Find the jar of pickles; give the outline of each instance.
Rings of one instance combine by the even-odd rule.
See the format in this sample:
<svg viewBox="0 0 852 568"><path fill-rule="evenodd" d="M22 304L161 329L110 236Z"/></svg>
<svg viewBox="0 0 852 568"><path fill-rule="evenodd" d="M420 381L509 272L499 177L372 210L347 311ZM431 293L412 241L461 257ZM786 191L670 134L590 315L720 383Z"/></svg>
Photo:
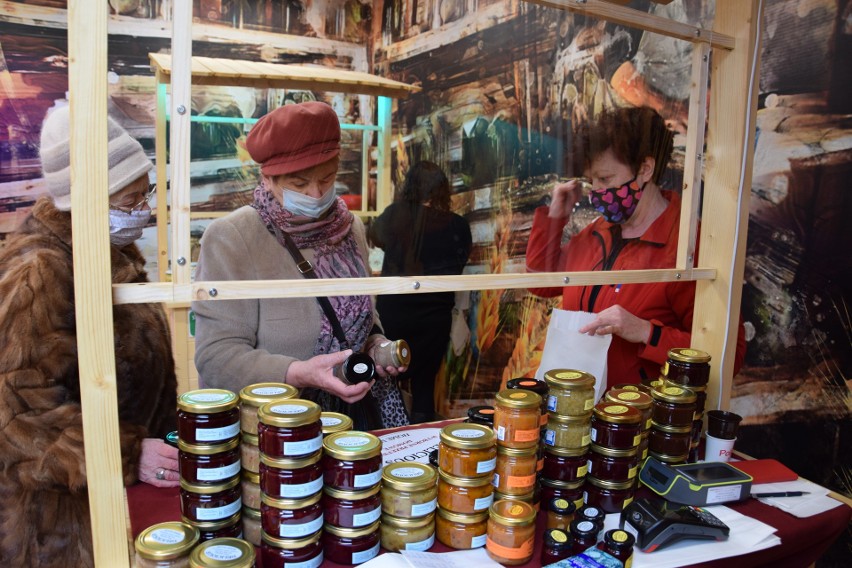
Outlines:
<svg viewBox="0 0 852 568"><path fill-rule="evenodd" d="M183 522L192 526L199 530L199 542L205 542L213 539L222 538L242 538L241 512L238 512L233 515L225 519L214 521L197 522L191 521L182 515Z"/></svg>
<svg viewBox="0 0 852 568"><path fill-rule="evenodd" d="M483 425L489 428L493 428L494 408L493 406L481 405L469 408L467 412L467 418L465 422Z"/></svg>
<svg viewBox="0 0 852 568"><path fill-rule="evenodd" d="M504 565L519 565L528 562L533 556L536 513L532 506L526 503L513 500L501 500L494 503L490 506L486 545L486 551L493 560Z"/></svg>
<svg viewBox="0 0 852 568"><path fill-rule="evenodd" d="M265 404L258 411L259 424L258 429L260 453L272 458L294 458L305 457L318 451L322 446L323 439L320 418L320 408L315 402L299 399L290 399L282 401L276 401Z"/></svg>
<svg viewBox="0 0 852 568"><path fill-rule="evenodd" d="M588 446L590 442L590 415L572 416L568 416L551 413L548 418L547 425L544 436L544 442L546 446L557 448L576 449Z"/></svg>
<svg viewBox="0 0 852 568"><path fill-rule="evenodd" d="M493 480L493 484L497 491L510 495L526 494L533 491L536 482L537 460L537 448L524 448L514 449L498 446L496 468Z"/></svg>
<svg viewBox="0 0 852 568"><path fill-rule="evenodd" d="M345 431L329 435L323 441L323 450L322 467L325 486L346 491L356 491L373 487L380 483L382 474L382 442L375 436L365 432Z"/></svg>
<svg viewBox="0 0 852 568"><path fill-rule="evenodd" d="M276 538L295 539L304 538L317 532L322 528L324 521L324 516L320 493L307 498L295 500L287 499L276 499L266 495L261 495L261 522L263 531Z"/></svg>
<svg viewBox="0 0 852 568"><path fill-rule="evenodd" d="M300 568L319 568L323 561L323 548L321 540L322 533L319 531L307 537L299 539L281 539L265 533L262 536L262 541L260 545L263 568L288 568L296 566Z"/></svg>
<svg viewBox="0 0 852 568"><path fill-rule="evenodd" d="M490 479L496 466L496 451L494 431L484 426L467 423L457 423L446 426L441 430L438 454L440 469L452 476L465 478L486 477Z"/></svg>
<svg viewBox="0 0 852 568"><path fill-rule="evenodd" d="M181 511L184 517L194 522L219 521L239 513L242 506L240 486L240 478L236 476L224 483L209 485L191 484L182 479L180 483Z"/></svg>
<svg viewBox="0 0 852 568"><path fill-rule="evenodd" d="M256 553L253 545L241 539L235 538L216 538L200 544L191 552L189 565L193 568L250 568L255 565Z"/></svg>
<svg viewBox="0 0 852 568"><path fill-rule="evenodd" d="M334 412L322 412L320 418L322 426L322 431L324 437L334 433L352 430L353 426L353 422L351 418L343 414Z"/></svg>
<svg viewBox="0 0 852 568"><path fill-rule="evenodd" d="M380 539L379 520L367 526L354 529L328 525L324 526L323 541L324 555L326 559L339 564L350 565L361 564L370 560L379 554L380 546Z"/></svg>
<svg viewBox="0 0 852 568"><path fill-rule="evenodd" d="M679 427L691 426L695 416L697 396L694 392L688 389L677 386L664 386L660 389L654 389L651 394L654 400L652 414L653 421L660 425Z"/></svg>
<svg viewBox="0 0 852 568"><path fill-rule="evenodd" d="M437 474L433 468L416 462L389 463L383 470L382 477L382 487L380 493L383 513L398 518L416 518L428 515L434 511L437 505Z"/></svg>
<svg viewBox="0 0 852 568"><path fill-rule="evenodd" d="M491 477L467 478L455 477L439 469L438 492L437 502L439 507L447 511L459 514L473 514L488 510L493 501L493 488Z"/></svg>
<svg viewBox="0 0 852 568"><path fill-rule="evenodd" d="M538 394L541 398L541 410L540 427L543 428L547 423L547 414L548 416L547 402L549 387L545 381L532 378L515 378L507 381L506 389L518 389L527 390Z"/></svg>
<svg viewBox="0 0 852 568"><path fill-rule="evenodd" d="M301 499L318 493L323 487L323 469L320 463L322 452L316 452L306 457L293 459L275 459L265 455L261 455L261 460L259 478L262 491L273 498L282 499Z"/></svg>
<svg viewBox="0 0 852 568"><path fill-rule="evenodd" d="M258 418L257 413L258 408L271 401L296 398L299 390L289 384L268 382L253 384L245 387L239 392L240 406L240 427L242 431L257 435Z"/></svg>
<svg viewBox="0 0 852 568"><path fill-rule="evenodd" d="M628 390L624 390L612 389L606 393L606 400L613 403L622 404L633 407L640 411L642 418L640 425L640 431L647 431L651 426L652 405L653 401L650 395L643 392Z"/></svg>
<svg viewBox="0 0 852 568"><path fill-rule="evenodd" d="M540 415L541 397L531 391L505 389L496 395L494 426L497 436L497 444L505 447L516 448L524 448L535 447L539 444L540 436Z"/></svg>
<svg viewBox="0 0 852 568"><path fill-rule="evenodd" d="M542 478L540 479L541 490L541 501L547 503L557 498L561 498L573 502L577 508L582 507L584 503L582 489L584 481L583 479L573 482L563 482Z"/></svg>
<svg viewBox="0 0 852 568"><path fill-rule="evenodd" d="M689 387L701 387L708 384L709 378L711 356L707 352L689 348L673 348L668 351L668 359L663 368L663 374L669 382Z"/></svg>
<svg viewBox="0 0 852 568"><path fill-rule="evenodd" d="M549 411L565 416L581 416L588 415L595 403L595 393L594 388L596 380L594 376L582 371L566 369L557 369L545 372L544 377L549 390L546 406Z"/></svg>
<svg viewBox="0 0 852 568"><path fill-rule="evenodd" d="M488 511L472 514L460 514L447 511L439 507L436 516L436 537L439 542L452 549L461 550L479 548L486 545Z"/></svg>
<svg viewBox="0 0 852 568"><path fill-rule="evenodd" d="M213 445L225 443L236 437L240 430L239 410L237 408L238 398L233 392L221 389L202 389L185 392L178 397L178 438L188 444L202 444Z"/></svg>
<svg viewBox="0 0 852 568"><path fill-rule="evenodd" d="M434 545L435 537L435 513L433 512L422 517L412 518L402 518L384 514L381 517L380 529L381 533L381 544L384 549L390 552L395 552L403 550L416 551L427 551Z"/></svg>
<svg viewBox="0 0 852 568"><path fill-rule="evenodd" d="M381 514L381 500L379 496L380 485L369 489L358 491L348 491L338 490L328 487L324 487L323 505L325 522L336 527L345 528L358 528L367 526L378 520Z"/></svg>
<svg viewBox="0 0 852 568"><path fill-rule="evenodd" d="M632 480L636 477L639 464L638 447L621 450L617 450L592 444L591 451L588 455L588 474L592 475L601 480L617 482Z"/></svg>
<svg viewBox="0 0 852 568"><path fill-rule="evenodd" d="M137 561L136 566L140 568L178 568L188 566L188 559L192 548L199 542L199 530L187 524L178 522L165 522L148 527L139 534L135 541L136 557Z"/></svg>
<svg viewBox="0 0 852 568"><path fill-rule="evenodd" d="M216 484L234 477L240 473L240 456L238 452L239 438L234 438L222 444L211 445L189 444L182 440L178 440L180 477L190 483L199 484Z"/></svg>
<svg viewBox="0 0 852 568"><path fill-rule="evenodd" d="M243 432L241 435L240 452L240 460L242 469L257 473L259 472L260 456L258 436Z"/></svg>
<svg viewBox="0 0 852 568"><path fill-rule="evenodd" d="M658 424L654 422L649 435L649 450L654 453L669 456L682 456L689 453L692 436L692 425L680 427Z"/></svg>
<svg viewBox="0 0 852 568"><path fill-rule="evenodd" d="M608 513L619 513L633 501L635 490L636 481L632 480L621 482L606 481L598 479L591 475L586 476L586 484L584 488L584 501L588 504L599 508Z"/></svg>
<svg viewBox="0 0 852 568"><path fill-rule="evenodd" d="M588 467L588 446L575 449L571 449L552 447L546 447L544 454L544 461L541 473L542 477L555 481L570 482L578 481L583 479L587 473Z"/></svg>
<svg viewBox="0 0 852 568"><path fill-rule="evenodd" d="M640 425L642 417L638 409L622 404L602 402L595 406L591 422L591 441L595 444L613 449L628 449L638 446L641 438Z"/></svg>

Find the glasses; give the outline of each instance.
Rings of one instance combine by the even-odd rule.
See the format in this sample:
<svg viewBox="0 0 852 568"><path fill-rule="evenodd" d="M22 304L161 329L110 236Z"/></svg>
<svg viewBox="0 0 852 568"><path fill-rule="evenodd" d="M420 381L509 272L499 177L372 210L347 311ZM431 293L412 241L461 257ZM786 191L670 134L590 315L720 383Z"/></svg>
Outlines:
<svg viewBox="0 0 852 568"><path fill-rule="evenodd" d="M131 206L129 206L122 204L118 205L110 203L108 208L126 213L130 213L141 210L150 200L156 192L157 185L155 184L149 184L148 188L142 200Z"/></svg>

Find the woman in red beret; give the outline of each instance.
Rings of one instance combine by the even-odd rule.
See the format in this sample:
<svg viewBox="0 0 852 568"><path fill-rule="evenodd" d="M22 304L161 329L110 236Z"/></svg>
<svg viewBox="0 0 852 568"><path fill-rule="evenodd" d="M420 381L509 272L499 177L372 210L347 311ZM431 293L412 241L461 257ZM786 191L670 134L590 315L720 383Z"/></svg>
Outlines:
<svg viewBox="0 0 852 568"><path fill-rule="evenodd" d="M211 223L203 235L196 277L198 281L303 279L297 255L303 255L319 278L348 278L369 276L364 225L335 194L334 185L339 165L340 129L338 117L329 105L317 101L279 107L259 120L247 137L246 146L252 158L261 165L261 179L254 193L253 203ZM354 350L371 354L377 345L385 340L371 296L328 297L339 331L317 298L259 299L193 302L196 319L196 365L202 385L238 391L249 384L261 382L284 382L304 390L303 395L316 399L326 410L336 410L361 400L370 390L380 406L380 425L388 428L409 423L394 377L405 368L378 367L375 381L347 385L333 374ZM295 257L288 248L288 239L298 250Z"/></svg>

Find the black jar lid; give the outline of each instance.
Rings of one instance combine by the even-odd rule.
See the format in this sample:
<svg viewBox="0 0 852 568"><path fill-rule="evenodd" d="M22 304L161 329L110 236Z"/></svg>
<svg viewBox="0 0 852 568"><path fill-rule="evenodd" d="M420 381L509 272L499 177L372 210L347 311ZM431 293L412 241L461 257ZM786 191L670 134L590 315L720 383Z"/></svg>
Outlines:
<svg viewBox="0 0 852 568"><path fill-rule="evenodd" d="M597 538L599 531L599 524L584 518L575 518L570 525L571 534L576 538L587 538L592 537Z"/></svg>
<svg viewBox="0 0 852 568"><path fill-rule="evenodd" d="M508 389L520 389L532 391L544 398L549 393L549 387L545 381L532 378L525 378L520 378L510 379L506 385Z"/></svg>
<svg viewBox="0 0 852 568"><path fill-rule="evenodd" d="M428 460L430 465L437 469L439 467L438 454L438 449L434 449L436 450L432 450L429 454Z"/></svg>
<svg viewBox="0 0 852 568"><path fill-rule="evenodd" d="M588 520L598 523L603 523L605 516L605 512L601 509L595 506L589 505L584 505L577 513L577 518Z"/></svg>
<svg viewBox="0 0 852 568"><path fill-rule="evenodd" d="M467 414L469 422L488 426L493 426L494 416L495 411L493 406L485 405L471 407L468 411Z"/></svg>
<svg viewBox="0 0 852 568"><path fill-rule="evenodd" d="M559 497L551 499L548 505L548 510L559 515L569 515L574 514L576 510L576 506L574 502L564 498Z"/></svg>
<svg viewBox="0 0 852 568"><path fill-rule="evenodd" d="M635 543L635 537L627 531L620 529L613 529L606 532L604 536L604 544L611 549L620 551L623 550L629 550L633 548Z"/></svg>
<svg viewBox="0 0 852 568"><path fill-rule="evenodd" d="M560 529L549 529L544 532L543 543L546 548L559 552L570 549L573 545L573 539L571 535Z"/></svg>
<svg viewBox="0 0 852 568"><path fill-rule="evenodd" d="M361 352L353 352L344 362L342 366L342 371L346 381L350 384L356 384L372 380L375 373L375 364L372 358L368 354Z"/></svg>

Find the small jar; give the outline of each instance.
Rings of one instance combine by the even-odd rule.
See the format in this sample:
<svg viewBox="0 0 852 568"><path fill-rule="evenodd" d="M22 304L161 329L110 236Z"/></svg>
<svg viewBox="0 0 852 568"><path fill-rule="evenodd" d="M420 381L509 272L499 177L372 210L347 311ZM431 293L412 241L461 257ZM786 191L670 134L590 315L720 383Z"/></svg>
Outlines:
<svg viewBox="0 0 852 568"><path fill-rule="evenodd" d="M369 489L355 492L338 490L328 487L324 487L323 504L325 522L336 527L350 529L360 528L371 524L379 519L381 514L381 500L379 495L380 485Z"/></svg>
<svg viewBox="0 0 852 568"><path fill-rule="evenodd" d="M357 491L373 487L380 483L382 474L382 442L375 436L365 432L345 431L330 435L323 440L323 448L322 467L325 486L346 491Z"/></svg>
<svg viewBox="0 0 852 568"><path fill-rule="evenodd" d="M566 531L570 531L570 523L574 520L577 507L575 503L563 498L554 498L547 503L546 516L546 529L560 529Z"/></svg>
<svg viewBox="0 0 852 568"><path fill-rule="evenodd" d="M562 529L548 528L544 533L541 557L541 565L544 566L555 563L572 555L573 541L569 533Z"/></svg>
<svg viewBox="0 0 852 568"><path fill-rule="evenodd" d="M597 506L590 504L586 504L579 508L576 513L576 518L578 519L592 521L600 530L604 525L606 513Z"/></svg>
<svg viewBox="0 0 852 568"><path fill-rule="evenodd" d="M518 389L527 390L538 394L541 398L541 405L540 409L541 413L540 424L540 428L546 426L548 414L547 402L549 390L547 383L543 380L539 380L534 378L515 378L507 381L506 389Z"/></svg>
<svg viewBox="0 0 852 568"><path fill-rule="evenodd" d="M640 412L635 408L621 404L602 402L595 406L591 422L591 441L595 444L613 449L628 449L638 446L641 440L640 423L642 418Z"/></svg>
<svg viewBox="0 0 852 568"><path fill-rule="evenodd" d="M250 568L255 566L256 554L254 546L244 540L236 538L216 538L198 545L192 552L190 556L190 567L195 568Z"/></svg>
<svg viewBox="0 0 852 568"><path fill-rule="evenodd" d="M184 517L194 522L217 521L229 518L238 513L242 507L240 483L239 476L221 484L209 485L190 484L181 478L180 484L181 510Z"/></svg>
<svg viewBox="0 0 852 568"><path fill-rule="evenodd" d="M547 447L544 452L543 467L541 473L542 477L556 481L571 482L582 480L587 473L588 465L588 446L575 449L571 449L551 447Z"/></svg>
<svg viewBox="0 0 852 568"><path fill-rule="evenodd" d="M576 518L571 524L570 531L573 540L572 555L578 555L597 544L599 529L596 523L584 519Z"/></svg>
<svg viewBox="0 0 852 568"><path fill-rule="evenodd" d="M679 456L689 453L690 445L692 437L692 425L684 427L677 427L658 424L654 422L649 434L649 450L654 453L670 456Z"/></svg>
<svg viewBox="0 0 852 568"><path fill-rule="evenodd" d="M237 408L238 398L233 392L221 389L201 389L186 392L178 397L178 438L188 444L203 444L212 445L225 443L236 437L240 432L239 412Z"/></svg>
<svg viewBox="0 0 852 568"><path fill-rule="evenodd" d="M688 451L686 454L678 455L673 455L659 454L650 450L648 453L649 456L654 458L661 462L671 465L683 464L687 462L689 455Z"/></svg>
<svg viewBox="0 0 852 568"><path fill-rule="evenodd" d="M294 387L283 383L266 382L249 385L243 388L239 393L240 405L240 427L242 431L256 436L258 432L258 419L257 412L258 408L269 402L279 400L296 398L300 392Z"/></svg>
<svg viewBox="0 0 852 568"><path fill-rule="evenodd" d="M239 438L234 438L222 444L212 445L199 445L186 443L182 440L178 440L180 478L194 484L219 484L239 474L241 467L240 455L238 450Z"/></svg>
<svg viewBox="0 0 852 568"><path fill-rule="evenodd" d="M494 501L502 500L519 501L529 504L537 511L539 509L536 504L536 497L535 490L525 494L510 495L501 493L495 490L494 495ZM538 502L540 503L540 497Z"/></svg>
<svg viewBox="0 0 852 568"><path fill-rule="evenodd" d="M492 481L489 477L469 478L454 477L439 469L438 492L437 502L439 507L449 512L460 514L473 514L488 510L493 501L493 489Z"/></svg>
<svg viewBox="0 0 852 568"><path fill-rule="evenodd" d="M455 423L441 429L438 453L440 469L452 476L467 478L486 477L490 479L496 466L496 451L494 431L482 425L464 423Z"/></svg>
<svg viewBox="0 0 852 568"><path fill-rule="evenodd" d="M642 392L650 396L651 388L645 384L639 383L622 383L611 386L612 390L627 390L635 392Z"/></svg>
<svg viewBox="0 0 852 568"><path fill-rule="evenodd" d="M544 378L549 388L549 393L546 406L549 411L565 416L579 416L588 415L595 403L595 393L594 388L596 380L594 376L582 371L566 369L558 369L545 372Z"/></svg>
<svg viewBox="0 0 852 568"><path fill-rule="evenodd" d="M608 513L619 513L629 505L633 500L635 489L635 480L620 482L613 482L600 480L590 475L586 477L584 497L586 504L596 506Z"/></svg>
<svg viewBox="0 0 852 568"><path fill-rule="evenodd" d="M320 418L322 426L322 432L324 437L338 432L349 431L353 430L353 422L351 418L343 414L334 412L322 412Z"/></svg>
<svg viewBox="0 0 852 568"><path fill-rule="evenodd" d="M379 520L367 526L355 529L348 529L330 525L324 525L323 540L324 555L327 560L340 564L349 565L355 565L367 562L379 554L380 541Z"/></svg>
<svg viewBox="0 0 852 568"><path fill-rule="evenodd" d="M400 462L389 464L383 468L382 479L382 487L380 493L383 513L396 518L419 518L434 512L437 505L437 474L434 468L415 462Z"/></svg>
<svg viewBox="0 0 852 568"><path fill-rule="evenodd" d="M550 447L559 448L576 449L588 446L590 442L590 415L572 416L567 416L551 413L548 419L547 426L544 437L544 444Z"/></svg>
<svg viewBox="0 0 852 568"><path fill-rule="evenodd" d="M489 556L495 561L501 564L510 566L524 564L533 557L536 512L530 504L513 500L500 500L493 503L490 508L487 533L486 550Z"/></svg>
<svg viewBox="0 0 852 568"><path fill-rule="evenodd" d="M320 418L320 408L316 403L301 399L291 399L283 401L270 402L258 409L259 422L258 428L260 453L273 458L294 458L305 457L318 451L322 446L323 439Z"/></svg>
<svg viewBox="0 0 852 568"><path fill-rule="evenodd" d="M619 482L631 480L636 477L639 464L638 447L624 450L616 450L592 444L591 451L588 456L588 474L592 475L601 480Z"/></svg>
<svg viewBox="0 0 852 568"><path fill-rule="evenodd" d="M411 356L411 350L408 343L403 338L395 341L385 340L376 345L373 349L373 357L375 365L382 367L406 367L410 364Z"/></svg>
<svg viewBox="0 0 852 568"><path fill-rule="evenodd" d="M335 367L334 373L340 380L349 385L370 381L375 375L375 362L368 354L361 352L354 352L339 366Z"/></svg>
<svg viewBox="0 0 852 568"><path fill-rule="evenodd" d="M262 516L260 510L246 507L243 506L241 518L243 539L258 547L261 546L261 542L262 524L261 520Z"/></svg>
<svg viewBox="0 0 852 568"><path fill-rule="evenodd" d="M652 390L652 396L654 400L652 416L653 421L660 425L680 427L691 426L695 416L697 398L694 392L688 389L676 386L665 386L661 389Z"/></svg>
<svg viewBox="0 0 852 568"><path fill-rule="evenodd" d="M483 425L489 428L493 428L494 414L494 407L492 406L480 405L482 406L475 406L468 409L467 414L467 418L465 422L470 423Z"/></svg>
<svg viewBox="0 0 852 568"><path fill-rule="evenodd" d="M323 561L323 546L321 540L322 535L321 530L305 538L299 539L281 539L265 533L262 534L262 543L260 544L262 564L264 568L290 568L295 566L299 568L319 568Z"/></svg>
<svg viewBox="0 0 852 568"><path fill-rule="evenodd" d="M415 518L401 518L383 514L381 518L380 528L381 532L381 545L386 551L395 552L404 550L413 551L428 551L435 543L435 515L433 511L426 516Z"/></svg>
<svg viewBox="0 0 852 568"><path fill-rule="evenodd" d="M606 532L603 541L597 546L602 550L622 562L624 568L630 568L632 564L632 560L634 549L635 537L628 532L620 529L614 529Z"/></svg>
<svg viewBox="0 0 852 568"><path fill-rule="evenodd" d="M202 522L193 522L182 515L182 521L193 526L199 530L199 542L205 542L213 539L222 538L242 538L241 512L237 512L232 516L226 519L218 521Z"/></svg>
<svg viewBox="0 0 852 568"><path fill-rule="evenodd" d="M243 508L247 507L252 509L259 510L261 505L260 475L246 470L243 470L241 474L241 488Z"/></svg>
<svg viewBox="0 0 852 568"><path fill-rule="evenodd" d="M542 478L540 479L541 490L541 501L548 504L552 499L560 498L565 499L574 503L577 508L582 507L584 503L583 493L582 489L584 481L583 479L573 482L563 482Z"/></svg>
<svg viewBox="0 0 852 568"><path fill-rule="evenodd" d="M439 542L452 549L463 550L478 548L485 546L487 537L487 528L488 512L472 514L456 514L438 507L436 514L436 537Z"/></svg>
<svg viewBox="0 0 852 568"><path fill-rule="evenodd" d="M135 540L136 560L136 566L140 568L188 568L190 551L199 541L199 530L187 524L179 522L164 522L148 527L139 534Z"/></svg>
<svg viewBox="0 0 852 568"><path fill-rule="evenodd" d="M642 416L640 431L647 431L651 426L651 421L653 398L648 394L642 392L627 390L611 389L606 395L606 400L614 403L627 405L639 410Z"/></svg>
<svg viewBox="0 0 852 568"><path fill-rule="evenodd" d="M663 373L669 382L689 387L701 387L707 385L709 381L711 355L703 351L687 348L673 348L668 351L668 359L663 368Z"/></svg>
<svg viewBox="0 0 852 568"><path fill-rule="evenodd" d="M493 480L493 484L497 491L506 494L513 495L526 494L533 491L536 482L537 460L537 448L525 448L517 449L507 448L498 446L496 468Z"/></svg>
<svg viewBox="0 0 852 568"><path fill-rule="evenodd" d="M505 447L516 448L536 447L539 443L540 435L540 415L541 397L531 391L506 389L496 394L496 400L494 420L494 428L497 434L497 444Z"/></svg>
<svg viewBox="0 0 852 568"><path fill-rule="evenodd" d="M255 473L259 472L260 457L259 442L258 436L243 432L241 435L240 454L241 467L245 470L251 471Z"/></svg>
<svg viewBox="0 0 852 568"><path fill-rule="evenodd" d="M316 494L323 489L323 469L320 462L322 455L321 451L303 458L293 459L274 459L261 454L260 474L260 487L263 492L276 499L302 499Z"/></svg>
<svg viewBox="0 0 852 568"><path fill-rule="evenodd" d="M300 539L313 534L322 528L324 521L323 508L321 502L321 494L317 494L307 498L298 500L280 499L275 499L267 495L261 495L261 522L263 531L272 536L288 539Z"/></svg>

